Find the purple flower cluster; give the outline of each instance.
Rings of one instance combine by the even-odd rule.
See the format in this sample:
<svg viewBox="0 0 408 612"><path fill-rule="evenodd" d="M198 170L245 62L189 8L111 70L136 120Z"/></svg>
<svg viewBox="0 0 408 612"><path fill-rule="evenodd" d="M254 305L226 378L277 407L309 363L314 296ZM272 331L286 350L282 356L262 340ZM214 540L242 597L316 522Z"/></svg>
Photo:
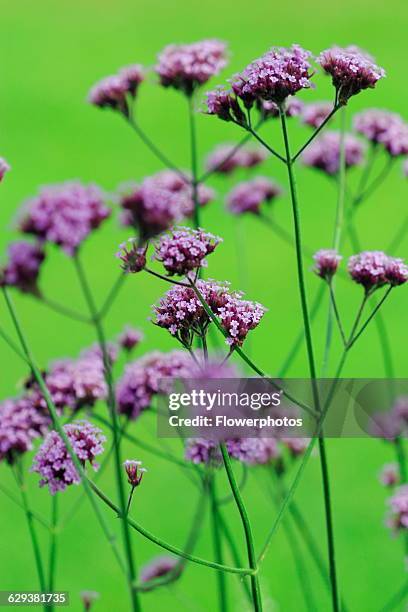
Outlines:
<svg viewBox="0 0 408 612"><path fill-rule="evenodd" d="M189 96L200 86L207 82L210 78L216 75L225 67L227 62L226 55L226 45L222 42L218 40L205 40L191 44L175 45L169 45L158 55L158 63L154 69L159 76L160 82L164 87L171 87L180 90Z"/></svg>
<svg viewBox="0 0 408 612"><path fill-rule="evenodd" d="M35 244L25 241L12 242L8 247L8 260L3 269L0 269L0 285L13 286L24 292L30 292L38 295L38 288L37 283L42 262L44 261L45 255L43 247L39 244Z"/></svg>
<svg viewBox="0 0 408 612"><path fill-rule="evenodd" d="M79 484L81 480L62 438L56 431L51 431L46 437L34 458L31 470L41 475L40 487L48 485L51 495L64 490L71 484ZM101 430L86 421L77 421L70 424L64 425L64 429L74 452L84 467L87 461L92 465L93 469L97 470L99 466L93 460L104 451L103 444L106 439Z"/></svg>
<svg viewBox="0 0 408 612"><path fill-rule="evenodd" d="M201 229L195 230L188 228L177 227L168 234L163 234L155 247L155 252L153 258L162 263L164 267L170 275L185 275L192 270L207 266L206 256L213 252L222 239Z"/></svg>
<svg viewBox="0 0 408 612"><path fill-rule="evenodd" d="M232 88L234 92L243 102L245 106L250 107L257 101L261 100L272 101L281 106L287 97L295 94L300 90L311 87L310 79L312 74L309 60L311 53L294 44L291 48L273 48L258 59L249 64L242 73L235 76L232 82Z"/></svg>
<svg viewBox="0 0 408 612"><path fill-rule="evenodd" d="M388 487L392 487L399 483L400 479L399 470L397 464L393 463L384 465L379 476L380 481L384 486Z"/></svg>
<svg viewBox="0 0 408 612"><path fill-rule="evenodd" d="M127 97L135 98L140 84L145 78L143 67L137 64L124 67L120 70L118 74L106 77L93 86L88 97L88 101L94 105L103 108L110 108L118 110L126 115L129 115L129 110Z"/></svg>
<svg viewBox="0 0 408 612"><path fill-rule="evenodd" d="M320 170L331 176L336 174L339 170L340 162L341 136L340 132L331 132L329 131L312 142L302 155L303 163L307 166L315 168ZM345 134L344 141L345 164L347 169L360 164L363 160L365 149L364 145L360 141L350 134Z"/></svg>
<svg viewBox="0 0 408 612"><path fill-rule="evenodd" d="M271 118L275 118L279 117L279 109L278 105L274 102L269 100L258 100L258 107L263 118L264 119ZM289 97L285 104L285 115L289 118L299 116L303 113L304 103L300 100L295 97Z"/></svg>
<svg viewBox="0 0 408 612"><path fill-rule="evenodd" d="M140 330L133 328L130 326L126 326L120 335L118 341L120 347L127 352L131 352L134 348L138 346L143 339L143 334Z"/></svg>
<svg viewBox="0 0 408 612"><path fill-rule="evenodd" d="M206 93L206 113L210 115L215 115L220 119L226 121L232 121L241 125L246 125L247 120L245 115L240 106L236 96L232 91L219 86L212 91Z"/></svg>
<svg viewBox="0 0 408 612"><path fill-rule="evenodd" d="M401 435L405 436L408 431L408 396L399 396L390 410L376 413L372 416L371 434L389 441L393 441Z"/></svg>
<svg viewBox="0 0 408 612"><path fill-rule="evenodd" d="M177 567L178 563L177 559L169 556L160 556L155 558L147 564L141 568L140 575L140 580L142 583L146 583L157 578L165 576L171 572Z"/></svg>
<svg viewBox="0 0 408 612"><path fill-rule="evenodd" d="M145 179L141 185L130 183L122 186L118 197L120 205L123 211L121 221L124 226L130 226L138 228L143 242L169 228L186 217L190 217L193 213L194 207L192 187L190 183L174 171L166 170ZM198 190L199 205L203 206L213 199L214 191L201 184Z"/></svg>
<svg viewBox="0 0 408 612"><path fill-rule="evenodd" d="M146 257L147 247L138 246L138 241L134 238L130 238L125 242L121 243L119 246L119 250L116 254L116 257L122 261L121 267L125 273L137 273L142 271L146 265Z"/></svg>
<svg viewBox="0 0 408 612"><path fill-rule="evenodd" d="M333 84L336 89L337 100L340 105L344 105L348 103L349 98L357 94L364 89L375 87L377 81L384 77L385 73L384 69L377 66L372 59L364 52L354 46L350 46L345 48L335 47L326 50L321 53L317 59L324 71L332 77Z"/></svg>
<svg viewBox="0 0 408 612"><path fill-rule="evenodd" d="M242 345L249 331L257 327L266 310L261 304L242 299L242 293L230 291L227 283L222 284L212 281L205 281L199 280L197 284L197 288L212 311L219 319L227 335L226 343L233 347ZM157 325L166 329L185 345L191 346L195 334L202 335L206 330L211 321L197 296L192 288L177 285L171 288L154 308Z"/></svg>
<svg viewBox="0 0 408 612"><path fill-rule="evenodd" d="M362 285L368 293L387 284L394 286L403 285L408 279L408 266L404 263L402 259L391 257L380 251L364 251L359 254L350 257L348 264L348 270L352 279L357 283Z"/></svg>
<svg viewBox="0 0 408 612"><path fill-rule="evenodd" d="M45 187L40 191L39 195L28 202L20 223L20 228L23 232L33 234L39 238L59 245L69 255L73 255L87 236L103 222L110 214L110 209L104 204L104 195L100 189L94 185L84 185L78 182L68 182L62 184Z"/></svg>
<svg viewBox="0 0 408 612"><path fill-rule="evenodd" d="M258 438L239 438L226 440L226 446L229 456L241 462L251 466L268 464L278 458L281 453L276 439L272 438L256 437ZM202 438L194 438L188 440L186 445L185 454L185 459L196 464L206 464L213 463L217 465L221 463L221 453L218 445L215 441Z"/></svg>
<svg viewBox="0 0 408 612"><path fill-rule="evenodd" d="M0 157L0 183L3 179L5 174L10 170L10 166L9 165L5 159Z"/></svg>
<svg viewBox="0 0 408 612"><path fill-rule="evenodd" d="M166 391L169 381L174 378L190 377L193 366L192 357L183 351L173 351L168 353L153 352L145 355L141 358L127 365L125 371L116 388L116 397L119 412L125 414L131 419L135 419L140 415L141 411L149 407L154 396Z"/></svg>
<svg viewBox="0 0 408 612"><path fill-rule="evenodd" d="M239 183L229 194L227 198L227 206L229 211L238 215L249 212L255 214L259 214L262 204L270 202L283 193L280 187L268 179L263 177L258 177L250 181Z"/></svg>
<svg viewBox="0 0 408 612"><path fill-rule="evenodd" d="M245 147L237 148L237 145L229 144L224 144L216 147L208 156L206 162L206 167L208 171L215 172L222 174L229 174L238 168L252 168L260 164L266 159L267 155L263 148Z"/></svg>
<svg viewBox="0 0 408 612"><path fill-rule="evenodd" d="M354 119L354 126L357 132L363 135L374 144L383 146L390 156L395 157L408 154L408 124L404 121L400 115L385 110L377 109L369 109L356 115Z"/></svg>
<svg viewBox="0 0 408 612"><path fill-rule="evenodd" d="M317 275L322 278L329 282L337 270L340 262L342 258L335 250L329 249L321 249L314 254L313 258L315 262L314 270Z"/></svg>
<svg viewBox="0 0 408 612"><path fill-rule="evenodd" d="M320 127L320 126L330 113L333 109L333 105L329 102L318 102L306 105L305 105L302 112L302 122L307 125L316 129Z"/></svg>
<svg viewBox="0 0 408 612"><path fill-rule="evenodd" d="M124 465L125 471L128 479L128 483L134 488L138 487L141 483L143 476L148 470L145 468L141 467L142 463L141 461L131 460L126 460L123 465Z"/></svg>
<svg viewBox="0 0 408 612"><path fill-rule="evenodd" d="M403 485L398 488L393 496L389 499L389 503L391 510L391 515L388 522L389 526L397 531L408 529L408 485Z"/></svg>
<svg viewBox="0 0 408 612"><path fill-rule="evenodd" d="M15 399L8 399L0 404L0 461L4 459L11 464L14 462L17 456L27 451L32 449L34 439L44 436L48 429L50 421L43 410L37 404L34 399L28 396Z"/></svg>

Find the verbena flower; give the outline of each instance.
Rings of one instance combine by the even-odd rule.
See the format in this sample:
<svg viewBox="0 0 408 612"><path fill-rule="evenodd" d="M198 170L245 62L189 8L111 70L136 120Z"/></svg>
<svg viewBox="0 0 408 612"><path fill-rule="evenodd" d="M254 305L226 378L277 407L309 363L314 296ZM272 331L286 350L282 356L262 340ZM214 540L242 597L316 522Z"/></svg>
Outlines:
<svg viewBox="0 0 408 612"><path fill-rule="evenodd" d="M255 101L262 100L271 101L280 105L290 96L305 88L310 88L312 72L309 59L311 54L303 49L297 44L289 48L273 48L258 59L249 64L242 73L235 76L232 81L232 88L234 92L243 102L245 106L251 107Z"/></svg>
<svg viewBox="0 0 408 612"><path fill-rule="evenodd" d="M5 459L8 463L13 464L18 456L32 449L34 440L45 435L50 424L50 420L42 409L28 396L24 396L16 399L8 399L0 403L0 461Z"/></svg>
<svg viewBox="0 0 408 612"><path fill-rule="evenodd" d="M267 100L258 100L257 105L263 119L271 118L275 118L279 117L279 109L278 105L274 102ZM285 115L289 118L299 116L302 114L304 106L303 102L295 97L289 97L285 104Z"/></svg>
<svg viewBox="0 0 408 612"><path fill-rule="evenodd" d="M190 355L183 351L173 351L169 353L155 352L149 353L127 365L123 375L116 387L116 398L119 413L125 414L131 419L136 419L142 411L149 407L153 397L170 389L172 378L190 378L194 363Z"/></svg>
<svg viewBox="0 0 408 612"><path fill-rule="evenodd" d="M336 250L328 249L321 249L314 254L313 258L315 262L314 270L317 275L325 280L330 281L337 270L342 257L338 254Z"/></svg>
<svg viewBox="0 0 408 612"><path fill-rule="evenodd" d="M389 464L385 464L382 469L379 476L380 481L384 486L388 487L392 487L399 483L400 479L398 467L394 462Z"/></svg>
<svg viewBox="0 0 408 612"><path fill-rule="evenodd" d="M155 68L156 73L159 75L160 83L165 87L171 87L180 90L184 93L189 96L200 86L204 84L212 77L218 74L227 65L226 50L226 46L222 41L215 40L205 40L190 44L176 45L170 45L164 48L158 57L158 62Z"/></svg>
<svg viewBox="0 0 408 612"><path fill-rule="evenodd" d="M19 225L23 232L36 235L41 239L59 245L69 255L74 255L82 243L92 231L99 227L104 220L110 215L110 210L104 203L105 197L101 190L94 185L84 185L78 182L68 182L62 184L49 186L42 189L38 196L27 202Z"/></svg>
<svg viewBox="0 0 408 612"><path fill-rule="evenodd" d="M301 118L303 123L307 125L316 129L320 127L320 126L330 113L333 109L332 103L323 101L305 105L302 112Z"/></svg>
<svg viewBox="0 0 408 612"><path fill-rule="evenodd" d="M400 115L385 110L372 108L374 109L368 109L354 116L353 122L355 130L364 136L373 143L378 144L383 142L383 138L387 139L387 134L392 126L400 126L403 121Z"/></svg>
<svg viewBox="0 0 408 612"><path fill-rule="evenodd" d="M389 507L390 505L391 514L389 518L388 525L395 530L398 531L404 530L408 528L408 485L403 485L398 488L393 496L388 501Z"/></svg>
<svg viewBox="0 0 408 612"><path fill-rule="evenodd" d="M138 346L143 339L143 334L141 331L130 326L126 326L122 332L119 337L118 342L120 347L127 352L131 352L134 348Z"/></svg>
<svg viewBox="0 0 408 612"><path fill-rule="evenodd" d="M386 277L387 282L392 286L398 286L404 284L408 279L408 267L401 258L397 258L389 257L387 262L385 271Z"/></svg>
<svg viewBox="0 0 408 612"><path fill-rule="evenodd" d="M10 170L10 166L9 165L5 159L0 157L0 182L2 181L6 173Z"/></svg>
<svg viewBox="0 0 408 612"><path fill-rule="evenodd" d="M186 440L185 459L195 464L220 464L222 460L221 452L220 452L218 444L214 441L203 438L192 438Z"/></svg>
<svg viewBox="0 0 408 612"><path fill-rule="evenodd" d="M291 438L281 437L280 441L288 450L291 456L295 458L301 456L306 451L308 447L310 442L310 438Z"/></svg>
<svg viewBox="0 0 408 612"><path fill-rule="evenodd" d="M302 155L302 160L305 165L311 167L318 169L331 176L338 173L340 165L341 133L328 131L321 136L315 139L305 150ZM347 169L353 167L362 163L364 156L365 148L363 143L350 134L344 134L344 145L345 165Z"/></svg>
<svg viewBox="0 0 408 612"><path fill-rule="evenodd" d="M147 564L142 567L140 571L140 580L142 583L146 583L157 578L163 577L167 575L173 571L178 565L178 561L176 558L168 556L159 556L154 558Z"/></svg>
<svg viewBox="0 0 408 612"><path fill-rule="evenodd" d="M207 92L205 104L206 108L205 112L210 115L215 115L220 119L226 121L232 121L241 125L247 125L247 118L240 106L236 96L232 91L220 86L211 91Z"/></svg>
<svg viewBox="0 0 408 612"><path fill-rule="evenodd" d="M378 80L386 76L383 68L379 67L374 63L373 59L364 52L354 46L343 48L335 46L322 52L317 59L324 71L332 77L332 81L335 88L338 102L341 106L347 104L349 98L368 88L374 88Z"/></svg>
<svg viewBox="0 0 408 612"><path fill-rule="evenodd" d="M368 293L387 284L395 286L404 284L408 279L408 268L401 259L390 257L381 251L365 251L357 255L350 257L348 265L348 270L352 279L363 286Z"/></svg>
<svg viewBox="0 0 408 612"><path fill-rule="evenodd" d="M381 139L381 143L385 148L388 154L392 157L406 156L408 153L408 124L402 120L399 124L396 122L391 125L387 131L382 134Z"/></svg>
<svg viewBox="0 0 408 612"><path fill-rule="evenodd" d="M37 284L40 272L41 266L45 258L45 253L43 248L40 244L36 244L25 241L12 242L8 247L8 260L6 264L0 271L0 285L11 286L15 287L24 292L38 294L39 290Z"/></svg>
<svg viewBox="0 0 408 612"><path fill-rule="evenodd" d="M50 431L34 458L31 470L41 475L40 486L48 486L51 496L73 484L79 484L81 479L74 465L63 440L56 431ZM104 451L103 444L106 439L100 430L86 421L78 421L63 426L74 452L84 467L88 461L96 472L99 466L93 459Z"/></svg>
<svg viewBox="0 0 408 612"><path fill-rule="evenodd" d="M212 311L219 319L227 335L226 343L233 347L242 345L249 331L258 325L266 310L261 304L242 299L242 292L230 292L228 284L222 284L212 281L204 281L198 280L197 288ZM206 333L207 328L211 321L201 303L192 288L176 285L167 292L154 309L156 317L155 324L166 329L186 346L190 346L195 335L201 336Z"/></svg>
<svg viewBox="0 0 408 612"><path fill-rule="evenodd" d="M271 462L280 456L280 451L276 439L272 438L261 438L239 438L226 440L226 446L229 456L248 465L263 465ZM220 465L222 461L222 456L217 442L203 438L193 438L187 440L185 452L185 459L196 464L211 464Z"/></svg>
<svg viewBox="0 0 408 612"><path fill-rule="evenodd" d="M262 205L269 203L282 194L282 190L278 185L266 178L262 177L258 177L249 181L240 183L227 195L227 206L229 211L236 215L247 213L259 214L261 210Z"/></svg>
<svg viewBox="0 0 408 612"><path fill-rule="evenodd" d="M111 108L119 111L126 115L129 115L129 107L127 97L135 98L140 84L145 78L143 67L138 64L123 67L118 74L106 77L94 85L89 94L88 101L94 105L103 108Z"/></svg>
<svg viewBox="0 0 408 612"><path fill-rule="evenodd" d="M170 275L185 275L192 270L207 266L206 256L213 252L222 239L212 234L201 229L195 230L189 228L177 227L168 234L163 234L155 246L153 258L162 263L164 267Z"/></svg>
<svg viewBox="0 0 408 612"><path fill-rule="evenodd" d="M143 476L147 471L147 469L142 467L142 462L134 460L126 460L123 464L128 479L128 483L134 488L140 486Z"/></svg>
<svg viewBox="0 0 408 612"><path fill-rule="evenodd" d="M138 246L138 242L135 238L131 238L119 245L119 250L116 254L116 257L122 261L121 267L125 273L137 273L142 271L146 265L146 257L147 247Z"/></svg>
<svg viewBox="0 0 408 612"><path fill-rule="evenodd" d="M165 170L145 179L139 186L135 183L124 184L119 188L118 201L122 210L121 223L125 226L135 227L140 232L140 241L143 242L170 228L184 218L192 216L194 209L193 192L191 184L176 172L169 170ZM198 189L198 201L200 206L204 206L214 198L213 190L201 184Z"/></svg>
<svg viewBox="0 0 408 612"><path fill-rule="evenodd" d="M216 147L208 156L206 162L206 167L208 171L216 172L222 174L229 174L238 168L252 168L263 162L267 158L267 153L262 149L258 147L245 147L237 148L237 145L231 144L224 144Z"/></svg>

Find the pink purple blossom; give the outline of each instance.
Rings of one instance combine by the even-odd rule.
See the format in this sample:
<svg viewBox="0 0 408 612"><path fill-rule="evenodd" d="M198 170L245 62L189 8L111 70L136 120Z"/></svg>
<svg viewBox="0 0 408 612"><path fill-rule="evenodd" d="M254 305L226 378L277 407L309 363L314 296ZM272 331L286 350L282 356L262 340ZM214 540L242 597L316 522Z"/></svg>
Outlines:
<svg viewBox="0 0 408 612"><path fill-rule="evenodd" d="M51 495L64 490L71 484L79 484L81 480L63 440L56 431L49 432L34 458L31 470L41 475L40 486L48 486ZM100 430L86 421L77 421L63 426L65 432L74 452L84 467L88 461L96 472L98 465L94 460L99 455L104 451L103 444L106 439Z"/></svg>
<svg viewBox="0 0 408 612"><path fill-rule="evenodd" d="M188 378L191 374L194 363L190 355L183 351L173 351L169 353L151 352L127 365L123 375L116 387L116 396L119 413L126 414L130 419L135 419L140 415L141 411L147 409L150 405L153 397L169 390L168 386L173 378Z"/></svg>
<svg viewBox="0 0 408 612"><path fill-rule="evenodd" d="M189 96L200 86L204 84L212 77L216 75L225 67L227 62L226 55L226 46L222 41L215 40L205 40L191 44L175 45L170 45L164 48L158 57L158 62L155 68L156 73L159 75L160 83L165 87L171 87L180 90Z"/></svg>
<svg viewBox="0 0 408 612"><path fill-rule="evenodd" d="M131 238L119 245L119 251L116 253L116 257L121 260L122 264L121 265L122 270L126 273L137 273L142 271L146 265L146 257L147 247L142 246L138 246L138 242L135 238Z"/></svg>
<svg viewBox="0 0 408 612"><path fill-rule="evenodd" d="M343 48L335 46L322 52L317 59L318 62L326 73L332 77L333 84L336 89L337 100L340 105L344 105L348 103L349 98L368 88L374 88L378 80L386 76L383 68L377 66L372 59L364 52L354 46Z"/></svg>
<svg viewBox="0 0 408 612"><path fill-rule="evenodd" d="M279 117L279 107L275 102L267 100L261 100L257 102L261 115L265 119L270 118L275 118ZM285 104L285 115L289 118L299 116L303 113L304 103L296 97L289 97Z"/></svg>
<svg viewBox="0 0 408 612"><path fill-rule="evenodd" d="M348 270L352 279L356 282L364 287L366 291L371 291L387 284L395 286L404 284L408 279L408 268L404 263L402 259L390 257L381 251L365 251L357 255L350 257L348 265Z"/></svg>
<svg viewBox="0 0 408 612"><path fill-rule="evenodd" d="M259 214L262 205L270 202L282 194L282 190L278 185L266 178L262 177L258 177L249 181L239 183L227 196L227 206L229 211L237 215L249 212L255 214Z"/></svg>
<svg viewBox="0 0 408 612"><path fill-rule="evenodd" d="M130 326L126 326L120 335L118 341L120 347L127 352L131 352L134 348L138 346L143 339L143 334L141 331Z"/></svg>
<svg viewBox="0 0 408 612"><path fill-rule="evenodd" d="M239 461L248 465L263 465L271 462L280 456L280 451L276 439L272 438L239 438L227 440L225 443L229 456ZM218 443L212 440L201 438L193 438L187 440L185 455L186 460L190 461L196 464L206 464L213 463L216 465L221 463L221 454Z"/></svg>
<svg viewBox="0 0 408 612"><path fill-rule="evenodd" d="M317 275L325 280L330 281L337 270L340 262L342 258L335 250L329 249L321 249L314 254L313 258L315 262L314 270Z"/></svg>
<svg viewBox="0 0 408 612"><path fill-rule="evenodd" d="M231 144L224 144L216 147L208 156L206 162L206 167L208 171L215 172L222 174L229 174L238 168L252 168L262 163L267 158L267 154L262 148L248 147L243 147L237 148L237 145Z"/></svg>
<svg viewBox="0 0 408 612"><path fill-rule="evenodd" d="M404 485L399 487L388 501L390 507L391 513L389 517L388 525L396 531L404 530L408 528L408 485Z"/></svg>
<svg viewBox="0 0 408 612"><path fill-rule="evenodd" d="M333 105L329 102L325 102L323 101L305 105L303 109L302 116L302 122L307 125L316 129L320 127L321 125L331 112L333 109Z"/></svg>
<svg viewBox="0 0 408 612"><path fill-rule="evenodd" d="M143 476L147 471L147 469L142 467L142 462L134 460L126 460L123 464L128 479L128 483L134 488L138 487L141 483Z"/></svg>
<svg viewBox="0 0 408 612"><path fill-rule="evenodd" d="M380 481L384 486L388 487L392 487L399 483L400 479L398 465L394 463L384 465L380 473L379 477Z"/></svg>
<svg viewBox="0 0 408 612"><path fill-rule="evenodd" d="M207 92L205 101L207 114L216 116L221 120L234 122L240 125L247 125L247 118L240 106L236 96L232 91L218 85L214 90Z"/></svg>
<svg viewBox="0 0 408 612"><path fill-rule="evenodd" d="M0 271L0 285L13 286L24 292L28 292L36 294L39 292L37 284L40 272L41 266L45 258L45 253L42 245L24 241L12 242L8 247L8 260L5 266Z"/></svg>
<svg viewBox="0 0 408 612"><path fill-rule="evenodd" d="M2 181L6 173L10 170L10 166L9 165L5 159L0 157L0 182Z"/></svg>
<svg viewBox="0 0 408 612"><path fill-rule="evenodd" d="M38 195L27 203L20 224L20 228L23 232L35 235L39 238L59 245L69 255L73 255L91 232L100 226L103 221L110 216L110 210L104 203L105 197L101 190L95 185L84 185L78 182L69 182L58 185L54 185L43 188Z"/></svg>
<svg viewBox="0 0 408 612"><path fill-rule="evenodd" d="M392 286L398 286L404 284L408 279L408 267L401 258L397 258L389 257L386 266L386 279L388 283Z"/></svg>
<svg viewBox="0 0 408 612"><path fill-rule="evenodd" d="M50 420L45 413L29 395L14 399L8 399L0 403L0 461L4 459L12 465L18 456L32 449L34 440L46 434L50 424Z"/></svg>
<svg viewBox="0 0 408 612"><path fill-rule="evenodd" d="M340 164L341 142L342 137L340 132L331 132L329 131L318 138L314 140L302 154L303 163L307 166L318 169L329 175L334 175L338 173ZM344 134L344 145L345 165L347 169L362 163L365 150L364 144L350 134Z"/></svg>
<svg viewBox="0 0 408 612"><path fill-rule="evenodd" d="M355 130L364 136L373 143L377 144L381 143L392 126L396 125L400 126L403 121L400 115L385 110L373 108L375 109L368 109L355 115L353 121Z"/></svg>
<svg viewBox="0 0 408 612"><path fill-rule="evenodd" d="M155 246L155 251L153 258L162 263L167 272L171 275L185 275L189 272L198 268L207 266L206 256L212 253L223 239L201 229L195 230L185 227L178 227L167 234L163 234Z"/></svg>
<svg viewBox="0 0 408 612"><path fill-rule="evenodd" d="M128 116L129 112L127 97L135 98L140 84L145 78L143 67L137 64L124 67L120 70L118 74L106 77L94 85L89 94L88 101L94 105L103 108L110 108L118 110Z"/></svg>
<svg viewBox="0 0 408 612"><path fill-rule="evenodd" d="M177 559L169 556L160 556L154 558L147 564L141 568L140 575L140 581L145 583L150 581L167 575L176 569L179 563Z"/></svg>

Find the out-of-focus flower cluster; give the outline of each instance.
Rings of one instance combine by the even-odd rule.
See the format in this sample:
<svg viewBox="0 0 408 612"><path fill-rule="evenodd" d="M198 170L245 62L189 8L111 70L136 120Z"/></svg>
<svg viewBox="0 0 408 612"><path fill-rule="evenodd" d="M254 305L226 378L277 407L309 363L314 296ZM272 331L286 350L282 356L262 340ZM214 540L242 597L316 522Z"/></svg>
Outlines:
<svg viewBox="0 0 408 612"><path fill-rule="evenodd" d="M304 164L322 171L329 175L334 175L338 173L340 167L341 149L342 136L340 132L332 132L328 131L312 142L302 155L302 159ZM350 168L358 165L362 163L364 156L365 148L363 143L350 134L344 134L344 156L346 168Z"/></svg>
<svg viewBox="0 0 408 612"><path fill-rule="evenodd" d="M16 241L8 245L7 262L0 270L0 285L19 288L21 291L35 294L39 294L38 282L41 266L45 258L45 253L41 244L37 243L31 243L27 241Z"/></svg>
<svg viewBox="0 0 408 612"><path fill-rule="evenodd" d="M143 67L138 64L123 67L116 75L106 77L94 85L89 94L88 101L94 105L103 108L109 108L120 111L127 116L129 115L129 107L128 98L135 99L140 83L144 80L145 76Z"/></svg>
<svg viewBox="0 0 408 612"><path fill-rule="evenodd" d="M262 205L270 203L280 195L282 194L282 190L278 185L266 178L262 177L257 177L249 181L242 182L233 188L227 197L227 209L234 214L239 215L243 213L247 213L260 214Z"/></svg>
<svg viewBox="0 0 408 612"><path fill-rule="evenodd" d="M235 170L239 168L252 168L259 165L267 158L267 154L265 150L258 147L241 147L231 144L223 144L217 146L208 156L206 160L206 167L209 172L216 172L222 174L230 174Z"/></svg>

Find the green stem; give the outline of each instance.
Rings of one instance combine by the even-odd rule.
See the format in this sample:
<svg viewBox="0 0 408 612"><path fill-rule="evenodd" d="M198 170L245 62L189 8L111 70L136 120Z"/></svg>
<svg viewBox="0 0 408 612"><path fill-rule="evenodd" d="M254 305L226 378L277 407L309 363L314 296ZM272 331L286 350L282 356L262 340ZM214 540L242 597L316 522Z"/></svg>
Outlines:
<svg viewBox="0 0 408 612"><path fill-rule="evenodd" d="M104 365L104 373L108 389L108 398L107 402L111 419L114 451L114 459L117 490L122 518L121 522L122 528L122 534L127 562L128 576L128 585L133 612L137 612L141 609L138 594L136 588L136 572L130 536L129 525L125 519L127 506L125 490L123 480L123 469L120 452L120 426L119 426L111 364L107 349L106 341L103 326L98 316L98 313L90 287L78 255L75 255L74 261L78 277L89 312L95 328L100 348L102 352Z"/></svg>
<svg viewBox="0 0 408 612"><path fill-rule="evenodd" d="M233 561L236 566L241 567L242 565L242 561L237 547L233 536L231 533L228 525L224 519L220 510L219 512L219 521L222 532L226 542L228 545ZM247 581L244 577L238 576L243 589L244 593L250 604L252 603L252 598L250 589Z"/></svg>
<svg viewBox="0 0 408 612"><path fill-rule="evenodd" d="M255 612L262 612L262 604L261 595L258 572L258 566L254 548L254 544L251 526L245 504L238 488L228 452L223 442L220 447L227 476L241 519L245 535L249 565L254 572L251 576L251 586L254 608Z"/></svg>
<svg viewBox="0 0 408 612"><path fill-rule="evenodd" d="M127 276L125 273L121 273L113 285L106 298L98 314L98 318L101 320L106 316L117 297L125 281Z"/></svg>
<svg viewBox="0 0 408 612"><path fill-rule="evenodd" d="M250 127L246 128L253 137L261 144L275 157L284 163L286 163L286 162L285 158L276 151L271 147L270 147L266 141L261 138L255 130Z"/></svg>
<svg viewBox="0 0 408 612"><path fill-rule="evenodd" d="M52 498L51 502L52 506L51 517L50 550L49 557L49 572L48 591L53 593L55 586L55 579L57 555L58 523L58 504L59 496L57 492ZM48 607L49 611L54 609L54 605L49 605Z"/></svg>
<svg viewBox="0 0 408 612"><path fill-rule="evenodd" d="M200 225L200 218L199 209L200 207L198 195L198 173L197 150L197 141L195 120L194 101L194 97L191 95L188 99L189 120L190 130L191 163L192 182L192 192L194 208L193 211L193 221L195 229L198 229Z"/></svg>
<svg viewBox="0 0 408 612"><path fill-rule="evenodd" d="M18 500L9 490L0 483L0 491L2 491L4 495L24 511L24 507L23 503ZM40 515L32 510L31 514L34 519L45 528L50 531L51 527L50 524Z"/></svg>
<svg viewBox="0 0 408 612"><path fill-rule="evenodd" d="M91 322L88 318L77 312L41 294L38 297L38 301L57 313L62 315L73 320L87 324L90 324Z"/></svg>
<svg viewBox="0 0 408 612"><path fill-rule="evenodd" d="M338 110L341 107L335 104L332 110L329 114L320 125L313 133L305 143L292 158L290 162L294 163L309 145L318 135Z"/></svg>
<svg viewBox="0 0 408 612"><path fill-rule="evenodd" d="M216 562L221 564L223 563L222 546L222 542L219 518L219 511L217 502L216 489L215 474L213 474L210 480L209 486L211 507L211 517L213 542L214 554ZM222 572L217 572L218 598L220 612L227 612L228 608L228 602L226 584L226 575Z"/></svg>

